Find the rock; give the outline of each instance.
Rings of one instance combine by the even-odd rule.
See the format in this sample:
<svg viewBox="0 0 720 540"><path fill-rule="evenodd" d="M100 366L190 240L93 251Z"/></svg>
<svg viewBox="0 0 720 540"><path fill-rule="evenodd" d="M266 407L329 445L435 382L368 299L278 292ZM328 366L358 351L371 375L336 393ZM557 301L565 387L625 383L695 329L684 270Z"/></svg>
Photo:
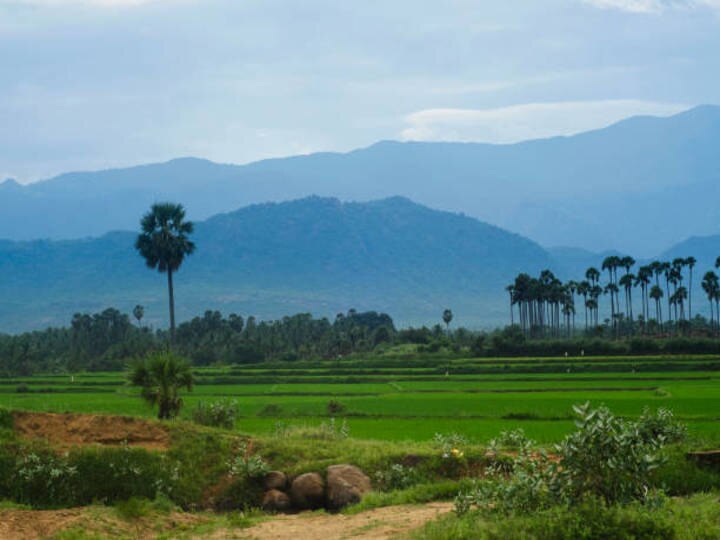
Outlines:
<svg viewBox="0 0 720 540"><path fill-rule="evenodd" d="M267 490L276 490L285 491L287 484L287 477L284 472L278 471L272 471L267 473L264 479L264 488Z"/></svg>
<svg viewBox="0 0 720 540"><path fill-rule="evenodd" d="M283 492L276 489L271 489L264 494L262 502L262 509L268 512L284 512L290 510L292 505L289 496Z"/></svg>
<svg viewBox="0 0 720 540"><path fill-rule="evenodd" d="M317 473L304 473L293 480L291 487L291 500L296 507L301 510L310 509L316 509L322 507L325 499L325 486L322 477Z"/></svg>
<svg viewBox="0 0 720 540"><path fill-rule="evenodd" d="M371 485L369 477L362 472L359 468L351 465L334 465L327 468L327 503L329 508L334 510L342 508L348 505L358 503L361 499L363 495L371 490Z"/></svg>

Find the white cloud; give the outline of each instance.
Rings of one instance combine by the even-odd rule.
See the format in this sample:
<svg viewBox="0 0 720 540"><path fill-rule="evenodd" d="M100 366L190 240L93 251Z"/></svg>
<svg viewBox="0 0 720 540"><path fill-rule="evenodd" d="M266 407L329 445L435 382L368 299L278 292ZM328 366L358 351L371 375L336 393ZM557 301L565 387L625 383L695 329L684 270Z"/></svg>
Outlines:
<svg viewBox="0 0 720 540"><path fill-rule="evenodd" d="M715 9L720 9L720 0L583 0L584 3L589 4L602 9L612 9L629 12L638 13L660 13L672 9L700 9L704 8Z"/></svg>
<svg viewBox="0 0 720 540"><path fill-rule="evenodd" d="M406 126L399 135L405 140L435 140L504 143L562 135L570 135L607 126L630 116L639 115L652 115L661 116L672 115L688 108L685 104L655 102L635 100L604 100L600 101L576 101L545 103L531 103L491 109L460 109L450 108L428 109L415 112L405 117Z"/></svg>

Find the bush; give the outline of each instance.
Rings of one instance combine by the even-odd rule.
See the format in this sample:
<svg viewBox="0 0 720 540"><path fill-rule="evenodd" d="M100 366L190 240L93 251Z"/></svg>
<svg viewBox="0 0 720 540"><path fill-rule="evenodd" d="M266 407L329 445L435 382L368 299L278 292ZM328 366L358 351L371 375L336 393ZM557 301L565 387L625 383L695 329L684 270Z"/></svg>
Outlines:
<svg viewBox="0 0 720 540"><path fill-rule="evenodd" d="M213 427L228 429L233 429L239 414L239 408L236 400L223 400L207 403L201 400L192 412L192 421L198 424Z"/></svg>
<svg viewBox="0 0 720 540"><path fill-rule="evenodd" d="M12 492L12 499L18 502L35 506L51 506L72 505L74 501L73 488L78 469L69 465L66 460L47 450L39 450L18 457L10 484Z"/></svg>
<svg viewBox="0 0 720 540"><path fill-rule="evenodd" d="M388 468L377 471L374 476L376 486L383 491L389 491L405 489L413 485L417 484L422 480L421 476L414 467L406 467L401 464L391 464Z"/></svg>
<svg viewBox="0 0 720 540"><path fill-rule="evenodd" d="M674 420L674 415L669 409L663 408L659 408L653 415L647 407L643 411L643 413L637 422L638 429L641 436L647 441L659 440L663 443L675 443L684 440L687 436L687 430L686 426Z"/></svg>
<svg viewBox="0 0 720 540"><path fill-rule="evenodd" d="M637 422L628 422L616 417L605 407L591 410L590 403L573 408L579 417L576 423L579 430L567 436L557 449L562 458L562 466L556 473L563 495L571 501L576 501L587 495L599 496L609 503L637 500L642 498L649 483L649 475L660 463L658 452L666 438L653 432L645 419Z"/></svg>
<svg viewBox="0 0 720 540"><path fill-rule="evenodd" d="M701 492L708 492L720 490L720 472L701 467L688 459L686 449L678 445L667 447L663 453L665 458L663 464L652 472L650 480L653 487L664 490L669 496L683 496Z"/></svg>
<svg viewBox="0 0 720 540"><path fill-rule="evenodd" d="M13 429L14 423L13 417L11 412L7 409L0 407L0 429Z"/></svg>
<svg viewBox="0 0 720 540"><path fill-rule="evenodd" d="M253 454L251 445L243 442L239 447L236 455L229 461L228 466L230 475L244 479L249 479L262 478L269 472L270 468L262 459L259 455Z"/></svg>
<svg viewBox="0 0 720 540"><path fill-rule="evenodd" d="M616 418L605 406L594 410L587 404L575 407L578 430L568 436L555 448L561 459L559 464L548 459L542 452L531 454L530 445L522 433L504 434L506 438L521 445L512 465L511 473L507 476L505 467L496 466L489 469L487 477L481 481L469 492L459 495L456 501L457 513L465 513L473 506L506 513L527 512L560 504L577 505L589 498L599 498L607 504L645 501L650 494L651 474L662 462L659 451L669 438L681 436L683 429L672 420L672 414L662 408L655 416L647 412L635 423Z"/></svg>
<svg viewBox="0 0 720 540"><path fill-rule="evenodd" d="M527 450L535 444L533 440L528 438L522 428L518 428L513 430L501 432L499 437L490 441L490 445L491 449L499 448L517 450Z"/></svg>
<svg viewBox="0 0 720 540"><path fill-rule="evenodd" d="M78 472L73 487L73 498L76 504L88 504L94 501L109 503L134 497L153 499L159 494L172 495L174 488L174 479L177 475L176 465L172 464L165 456L142 449L124 446L119 448L83 449L74 451L69 455L68 462Z"/></svg>
<svg viewBox="0 0 720 540"><path fill-rule="evenodd" d="M344 413L346 409L345 405L338 401L333 399L328 402L327 407L327 413L332 416L337 415Z"/></svg>

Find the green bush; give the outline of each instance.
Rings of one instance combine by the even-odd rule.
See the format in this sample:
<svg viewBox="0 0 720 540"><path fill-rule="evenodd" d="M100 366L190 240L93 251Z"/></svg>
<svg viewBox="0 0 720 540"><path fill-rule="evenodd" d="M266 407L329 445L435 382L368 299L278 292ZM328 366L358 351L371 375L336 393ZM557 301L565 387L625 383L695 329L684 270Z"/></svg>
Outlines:
<svg viewBox="0 0 720 540"><path fill-rule="evenodd" d="M13 429L14 422L12 414L10 410L0 407L0 429Z"/></svg>
<svg viewBox="0 0 720 540"><path fill-rule="evenodd" d="M666 415L655 417L645 416L637 422L629 422L616 417L605 406L593 410L588 403L573 408L579 417L576 423L579 429L566 437L556 449L562 457L561 466L557 472L557 479L564 496L573 502L589 495L601 497L608 503L625 502L642 498L648 486L650 474L660 463L659 450L665 442L664 435L653 432L653 427L660 426L659 430L670 429Z"/></svg>
<svg viewBox="0 0 720 540"><path fill-rule="evenodd" d="M43 507L72 505L75 501L73 490L77 476L77 469L69 464L66 459L53 453L49 450L36 450L26 454L18 456L10 482L12 499L20 503Z"/></svg>
<svg viewBox="0 0 720 540"><path fill-rule="evenodd" d="M345 405L338 401L333 399L328 402L327 407L327 411L328 415L332 416L342 414L346 411Z"/></svg>
<svg viewBox="0 0 720 540"><path fill-rule="evenodd" d="M374 475L374 483L376 487L383 491L390 491L404 489L419 483L423 480L422 475L413 467L408 467L395 463L384 469L376 471Z"/></svg>
<svg viewBox="0 0 720 540"><path fill-rule="evenodd" d="M231 429L234 427L239 414L239 408L236 400L222 400L208 403L203 401L198 402L191 416L193 422L202 425L227 429Z"/></svg>
<svg viewBox="0 0 720 540"><path fill-rule="evenodd" d="M72 451L68 458L69 465L77 472L73 486L73 497L75 504L88 504L94 501L100 501L108 503L138 497L152 500L159 494L172 495L177 465L173 464L164 455L137 448L123 447L118 448L83 449Z"/></svg>
<svg viewBox="0 0 720 540"><path fill-rule="evenodd" d="M720 490L720 472L700 467L695 463L687 459L687 449L677 444L669 447L663 452L665 459L663 464L652 472L650 480L652 486L665 491L669 496L684 496L700 492L708 492Z"/></svg>
<svg viewBox="0 0 720 540"><path fill-rule="evenodd" d="M489 468L486 476L470 491L459 495L456 501L457 513L466 513L474 506L508 514L545 509L557 504L577 505L589 498L598 498L609 504L646 500L651 493L651 474L662 462L660 450L668 439L679 437L684 433L683 428L675 423L670 412L661 410L654 415L647 412L637 421L633 422L616 417L605 407L593 409L587 404L575 407L577 430L567 436L555 449L561 458L559 464L547 458L544 453L531 453L530 446L518 432L509 438L513 441L517 440L520 446L509 475L506 468L498 465Z"/></svg>

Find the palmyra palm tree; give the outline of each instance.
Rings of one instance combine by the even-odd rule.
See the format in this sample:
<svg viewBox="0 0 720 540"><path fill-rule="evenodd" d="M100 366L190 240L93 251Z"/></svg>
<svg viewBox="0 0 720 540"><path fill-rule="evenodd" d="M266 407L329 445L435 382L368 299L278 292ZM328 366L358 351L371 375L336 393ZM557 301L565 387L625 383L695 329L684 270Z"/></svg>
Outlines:
<svg viewBox="0 0 720 540"><path fill-rule="evenodd" d="M690 256L685 259L685 264L689 270L689 283L688 290L689 288L688 297L688 319L692 321L692 298L693 276L693 269L698 261L692 256Z"/></svg>
<svg viewBox="0 0 720 540"><path fill-rule="evenodd" d="M662 289L659 285L654 285L651 289L650 294L650 298L654 300L656 308L656 318L661 332L662 332L663 322L662 316L661 301L664 294Z"/></svg>
<svg viewBox="0 0 720 540"><path fill-rule="evenodd" d="M706 293L710 306L710 321L711 327L714 331L715 325L714 309L713 304L714 302L717 308L720 297L720 281L717 274L712 271L708 271L704 276L701 285L702 289ZM720 326L720 311L718 311L718 316L717 321Z"/></svg>
<svg viewBox="0 0 720 540"><path fill-rule="evenodd" d="M141 232L137 238L135 246L137 250L145 260L148 267L167 274L170 318L170 330L171 342L175 340L175 312L173 282L173 273L178 271L185 257L193 253L195 249L194 243L189 240L189 236L194 231L193 223L185 220L185 211L182 205L170 203L157 203L152 205L150 211L144 215L141 221Z"/></svg>

